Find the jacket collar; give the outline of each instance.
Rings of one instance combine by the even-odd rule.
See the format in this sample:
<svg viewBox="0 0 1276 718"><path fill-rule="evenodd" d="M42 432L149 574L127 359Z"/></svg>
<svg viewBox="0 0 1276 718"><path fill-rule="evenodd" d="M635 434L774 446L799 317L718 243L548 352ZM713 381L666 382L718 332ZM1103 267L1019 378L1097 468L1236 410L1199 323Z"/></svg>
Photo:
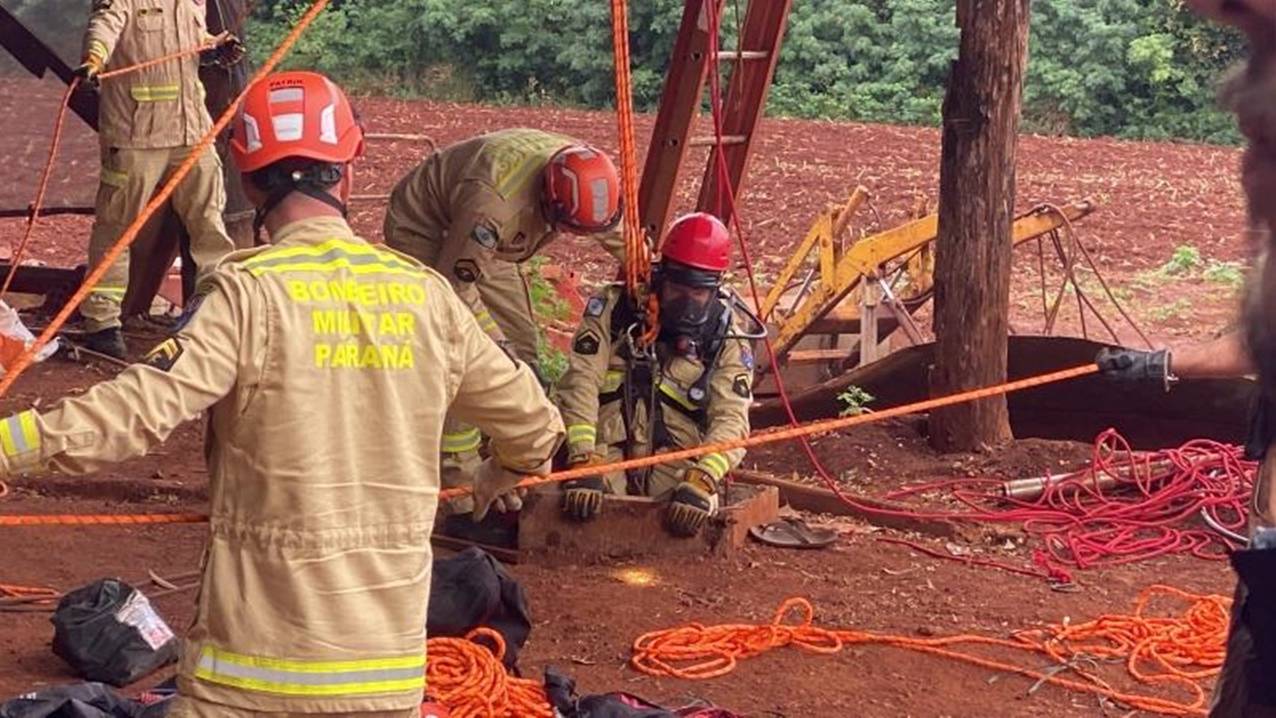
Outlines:
<svg viewBox="0 0 1276 718"><path fill-rule="evenodd" d="M271 244L276 245L287 244L313 244L337 238L359 240L344 218L333 216L320 216L289 223L280 228L271 238Z"/></svg>

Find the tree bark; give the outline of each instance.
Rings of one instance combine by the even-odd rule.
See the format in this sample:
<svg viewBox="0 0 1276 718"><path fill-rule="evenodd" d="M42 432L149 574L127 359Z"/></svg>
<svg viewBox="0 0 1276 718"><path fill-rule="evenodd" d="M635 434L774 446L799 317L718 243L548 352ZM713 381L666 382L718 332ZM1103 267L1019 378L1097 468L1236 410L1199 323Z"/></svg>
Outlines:
<svg viewBox="0 0 1276 718"><path fill-rule="evenodd" d="M940 396L1006 381L1011 249L1011 230L1015 201L1015 153L1028 39L1029 0L957 0L956 19L961 32L958 58L953 64L943 108L943 131L940 175L939 228L936 246L935 301L936 360L930 376L931 395ZM975 451L1012 439L1005 396L938 409L930 418L930 444L940 451Z"/></svg>

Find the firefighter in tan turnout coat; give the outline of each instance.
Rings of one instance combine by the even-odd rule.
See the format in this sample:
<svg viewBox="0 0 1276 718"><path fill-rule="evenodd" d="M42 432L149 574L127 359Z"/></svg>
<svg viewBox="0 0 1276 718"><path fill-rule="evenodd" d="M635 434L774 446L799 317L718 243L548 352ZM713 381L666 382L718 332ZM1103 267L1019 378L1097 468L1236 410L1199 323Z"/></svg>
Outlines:
<svg viewBox="0 0 1276 718"><path fill-rule="evenodd" d="M493 457L478 471L475 500L480 510L514 508L517 496L506 493L524 474L543 473L563 436L562 422L528 366L516 361L487 336L441 276L405 255L369 244L354 235L342 217L351 186L350 164L362 147L362 132L344 95L333 83L315 73L289 72L270 76L250 89L232 139L232 150L273 244L228 255L201 283L198 303L176 334L118 377L42 412L28 410L0 421L4 475L44 468L80 474L144 452L189 418L209 410L210 533L197 609L179 667L179 696L170 717L306 716L418 716L423 696L426 610L431 570L430 537L439 494L439 450L445 411L473 422L491 437Z"/></svg>
<svg viewBox="0 0 1276 718"><path fill-rule="evenodd" d="M660 335L647 355L631 341L641 324L625 288L614 284L590 300L573 341L568 370L558 386L559 403L567 426L568 463L574 467L612 462L663 451L746 437L749 431L753 359L733 317L734 301L720 283L729 264L730 238L726 228L712 215L693 213L671 225L658 266L653 270L652 291L658 292ZM644 495L668 500L667 525L675 535L694 535L718 509L723 479L744 457L744 449L706 454L697 460L660 465L646 472L616 473L564 483L564 511L579 520L591 519L600 510L604 493Z"/></svg>
<svg viewBox="0 0 1276 718"><path fill-rule="evenodd" d="M214 39L206 30L203 0L94 0L83 44L83 60L75 74L99 88L100 181L89 248L89 263L95 267L127 227L141 212L155 191L188 156L212 125L198 71L201 61L229 66L241 58L243 50L238 40L227 34ZM221 161L210 147L172 195L172 206L190 236L190 250L198 271L205 271L233 248L222 221L225 199ZM127 252L117 261L82 306L87 347L122 359L126 349L120 329L121 302L127 290L129 274ZM217 41L219 45L200 56L190 56L98 81L100 72L127 67Z"/></svg>
<svg viewBox="0 0 1276 718"><path fill-rule="evenodd" d="M474 137L437 151L398 182L392 193L383 229L387 245L417 258L446 276L486 331L498 341L505 342L542 377L537 361L537 329L528 288L521 266L561 233L594 236L612 256L623 257L623 238L613 230L620 218L619 181L614 165L604 153L565 136L533 129L513 128ZM444 434L444 486L467 485L478 463L481 434L475 427L452 421ZM467 499L452 504L451 511L462 514L470 509Z"/></svg>

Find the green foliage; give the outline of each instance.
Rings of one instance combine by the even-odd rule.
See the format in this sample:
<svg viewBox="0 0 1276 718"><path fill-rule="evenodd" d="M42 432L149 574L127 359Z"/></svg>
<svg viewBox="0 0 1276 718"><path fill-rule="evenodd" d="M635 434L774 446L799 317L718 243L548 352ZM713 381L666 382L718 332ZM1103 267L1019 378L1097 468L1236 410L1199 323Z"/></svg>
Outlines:
<svg viewBox="0 0 1276 718"><path fill-rule="evenodd" d="M316 68L358 88L393 94L421 94L448 99L611 107L614 99L609 6L600 0L336 0L289 57L288 66ZM1232 119L1216 107L1214 95L1218 77L1242 56L1243 43L1237 35L1198 20L1176 0L1034 0L1023 121L1025 130L1048 133L1237 142ZM794 4L768 107L772 114L903 123L937 124L949 68L958 44L953 0L803 0ZM682 0L646 0L628 5L635 105L650 110L657 102L683 6ZM309 0L259 0L248 28L254 55L260 61L306 6ZM725 3L723 48L730 48L745 0Z"/></svg>
<svg viewBox="0 0 1276 718"><path fill-rule="evenodd" d="M545 320L566 320L570 318L570 306L563 300L549 281L544 278L541 270L548 259L538 255L524 265L524 272L527 279L533 312L537 318ZM551 383L556 383L566 371L568 362L567 356L548 341L543 322L538 322L537 331L537 358L540 369Z"/></svg>
<svg viewBox="0 0 1276 718"><path fill-rule="evenodd" d="M1216 106L1214 88L1221 73L1240 57L1244 45L1238 37L1201 22L1183 7L1181 0L1092 0L1081 4L1072 0L1040 0L1034 2L1029 71L1025 89L1025 127L1037 131L1089 135L1112 135L1143 138L1181 137L1204 140L1232 142L1237 138L1231 119Z"/></svg>
<svg viewBox="0 0 1276 718"><path fill-rule="evenodd" d="M558 293L552 284L543 277L542 269L548 261L547 257L537 255L523 265L524 274L527 280L534 313L537 317L555 320L565 320L570 319L571 308Z"/></svg>
<svg viewBox="0 0 1276 718"><path fill-rule="evenodd" d="M1210 260L1202 272L1202 277L1208 281L1224 285L1233 290L1238 290L1242 288L1245 282L1244 267L1240 262L1230 262L1214 260Z"/></svg>
<svg viewBox="0 0 1276 718"><path fill-rule="evenodd" d="M875 397L861 387L854 385L850 385L842 392L838 394L837 399L843 405L839 412L839 416L852 416L869 412L868 405L875 400Z"/></svg>
<svg viewBox="0 0 1276 718"><path fill-rule="evenodd" d="M568 367L568 359L566 354L548 342L542 332L538 339L537 345L538 363L540 369L551 385L556 385L565 373Z"/></svg>
<svg viewBox="0 0 1276 718"><path fill-rule="evenodd" d="M1189 274L1201 265L1202 259L1199 249L1191 245L1180 245L1174 249L1170 259L1156 271L1167 276L1183 276Z"/></svg>

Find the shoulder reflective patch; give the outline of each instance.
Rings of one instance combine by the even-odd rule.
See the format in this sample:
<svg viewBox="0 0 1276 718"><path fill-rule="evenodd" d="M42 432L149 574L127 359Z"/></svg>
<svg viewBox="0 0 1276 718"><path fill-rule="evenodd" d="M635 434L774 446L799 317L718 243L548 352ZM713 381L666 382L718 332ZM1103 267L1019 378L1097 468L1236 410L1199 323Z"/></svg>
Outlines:
<svg viewBox="0 0 1276 718"><path fill-rule="evenodd" d="M740 347L742 364L749 370L753 370L755 362L753 352L746 343L741 342Z"/></svg>
<svg viewBox="0 0 1276 718"><path fill-rule="evenodd" d="M472 229L471 238L481 246L487 249L494 249L497 245L499 239L497 231L493 228L485 224L478 224Z"/></svg>
<svg viewBox="0 0 1276 718"><path fill-rule="evenodd" d="M733 380L732 387L733 391L739 396L746 399L751 398L751 387L750 378L748 374L741 373L736 375Z"/></svg>
<svg viewBox="0 0 1276 718"><path fill-rule="evenodd" d="M606 304L605 298L599 296L595 296L590 299L587 304L585 310L586 317L597 317L601 316L605 308Z"/></svg>
<svg viewBox="0 0 1276 718"><path fill-rule="evenodd" d="M185 351L176 337L170 337L152 349L143 359L144 364L168 373Z"/></svg>
<svg viewBox="0 0 1276 718"><path fill-rule="evenodd" d="M206 295L201 293L194 295L175 322L172 328L173 333L179 332L187 326L202 303Z"/></svg>
<svg viewBox="0 0 1276 718"><path fill-rule="evenodd" d="M573 352L582 355L590 356L598 354L600 346L600 339L597 333L591 329L583 332L576 337L573 343Z"/></svg>
<svg viewBox="0 0 1276 718"><path fill-rule="evenodd" d="M456 278L462 282L471 283L476 282L481 275L481 273L476 262L470 259L461 259L456 262L453 268L453 272Z"/></svg>

